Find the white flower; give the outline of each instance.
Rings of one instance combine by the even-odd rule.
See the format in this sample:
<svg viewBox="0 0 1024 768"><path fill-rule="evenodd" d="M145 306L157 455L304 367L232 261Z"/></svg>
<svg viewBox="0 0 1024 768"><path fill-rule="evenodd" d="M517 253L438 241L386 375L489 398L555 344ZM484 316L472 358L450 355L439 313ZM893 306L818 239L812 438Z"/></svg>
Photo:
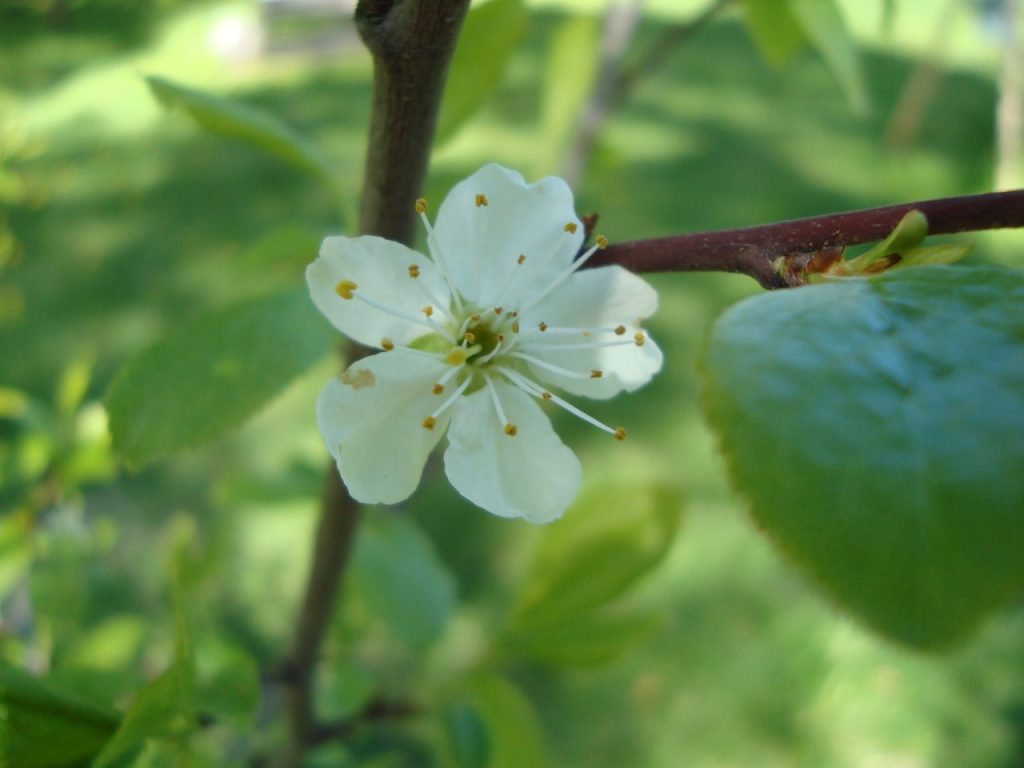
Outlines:
<svg viewBox="0 0 1024 768"><path fill-rule="evenodd" d="M457 185L444 201L432 228L425 214L425 200L416 203L427 230L431 259L397 243L371 236L326 238L316 261L307 268L307 280L314 303L345 336L383 351L360 360L324 387L317 405L318 425L352 498L365 503L397 503L416 489L428 456L450 425L444 468L451 484L465 497L493 514L541 523L557 519L579 491L582 470L574 453L561 442L536 399L557 405L621 440L626 430L605 425L545 388L550 385L571 394L602 399L643 386L662 365L662 353L639 326L657 307L657 294L646 282L617 265L577 271L605 240L576 259L584 238L568 186L553 176L529 185L516 173L491 163Z"/></svg>

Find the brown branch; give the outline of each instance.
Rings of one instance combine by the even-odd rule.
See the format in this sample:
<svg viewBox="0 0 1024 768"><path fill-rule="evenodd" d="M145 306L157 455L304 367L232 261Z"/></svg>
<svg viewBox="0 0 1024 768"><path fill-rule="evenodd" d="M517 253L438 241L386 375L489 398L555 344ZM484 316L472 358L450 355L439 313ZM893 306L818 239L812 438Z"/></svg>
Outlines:
<svg viewBox="0 0 1024 768"><path fill-rule="evenodd" d="M821 251L882 240L892 231L906 213L916 209L925 215L929 223L929 234L946 234L993 229L1024 227L1024 190L947 198L814 217L736 229L687 234L615 244L594 255L588 266L619 264L635 272L698 271L721 271L748 274L766 288L780 288L800 284L799 278L785 277L774 263L781 256L788 260L804 258Z"/></svg>
<svg viewBox="0 0 1024 768"><path fill-rule="evenodd" d="M445 77L459 30L470 0L360 0L356 10L357 26L374 59L374 87L360 226L361 232L411 244L414 234L415 212L414 201L423 187ZM315 665L333 613L357 528L359 505L350 498L332 461L326 478L311 567L289 659L283 665L290 741L278 764L286 768L299 768L309 745L322 736L313 707L313 681ZM346 356L350 363L360 353L351 346Z"/></svg>

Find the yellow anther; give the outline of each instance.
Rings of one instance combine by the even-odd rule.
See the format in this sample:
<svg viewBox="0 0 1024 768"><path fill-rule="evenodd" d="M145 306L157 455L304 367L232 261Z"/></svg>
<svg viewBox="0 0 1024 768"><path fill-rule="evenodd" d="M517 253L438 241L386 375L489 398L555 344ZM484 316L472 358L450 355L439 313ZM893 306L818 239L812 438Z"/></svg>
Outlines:
<svg viewBox="0 0 1024 768"><path fill-rule="evenodd" d="M625 439L626 435L626 431L623 426L618 426L613 433L613 437L617 440L621 441Z"/></svg>
<svg viewBox="0 0 1024 768"><path fill-rule="evenodd" d="M433 308L431 305L427 305L421 310L427 318L431 317L433 313Z"/></svg>
<svg viewBox="0 0 1024 768"><path fill-rule="evenodd" d="M411 264L408 268L408 272L410 277L414 279L420 277L420 270L419 266L415 264Z"/></svg>
<svg viewBox="0 0 1024 768"><path fill-rule="evenodd" d="M423 420L422 425L425 429L432 430L436 424L436 419L432 416L428 416Z"/></svg>
<svg viewBox="0 0 1024 768"><path fill-rule="evenodd" d="M503 311L503 307L496 307L495 306L494 311L496 315L500 315Z"/></svg>
<svg viewBox="0 0 1024 768"><path fill-rule="evenodd" d="M572 222L569 222L564 225L564 231L572 234L576 233L578 227L576 223Z"/></svg>
<svg viewBox="0 0 1024 768"><path fill-rule="evenodd" d="M547 330L548 326L545 322L541 321L538 325L538 327L539 331L543 332Z"/></svg>
<svg viewBox="0 0 1024 768"><path fill-rule="evenodd" d="M338 282L335 288L337 294L342 298L348 300L353 299L353 291L358 288L357 284L351 280L343 279Z"/></svg>
<svg viewBox="0 0 1024 768"><path fill-rule="evenodd" d="M645 337L644 333L640 332L636 332L634 335L634 343L638 346L643 346L645 341Z"/></svg>
<svg viewBox="0 0 1024 768"><path fill-rule="evenodd" d="M445 388L442 384L436 382L432 388L432 392L434 395L438 395L442 394Z"/></svg>
<svg viewBox="0 0 1024 768"><path fill-rule="evenodd" d="M619 336L623 335L626 331L626 327L623 325L619 325L614 329L614 333Z"/></svg>
<svg viewBox="0 0 1024 768"><path fill-rule="evenodd" d="M608 241L606 237L602 235L597 235L595 239L596 244L599 249L605 249L608 245Z"/></svg>
<svg viewBox="0 0 1024 768"><path fill-rule="evenodd" d="M389 338L385 337L381 339L380 345L384 351L392 351L394 348L394 343Z"/></svg>
<svg viewBox="0 0 1024 768"><path fill-rule="evenodd" d="M497 342L501 343L505 341L505 336L502 334L498 334L496 338L497 338Z"/></svg>
<svg viewBox="0 0 1024 768"><path fill-rule="evenodd" d="M518 321L514 321L512 324L511 328L513 333L518 334L520 331L520 325Z"/></svg>
<svg viewBox="0 0 1024 768"><path fill-rule="evenodd" d="M472 332L467 331L464 335L464 338L467 343L471 344L475 343L476 337Z"/></svg>
<svg viewBox="0 0 1024 768"><path fill-rule="evenodd" d="M552 399L552 395L551 393L547 391L543 391L541 394L542 399L546 401Z"/></svg>
<svg viewBox="0 0 1024 768"><path fill-rule="evenodd" d="M506 423L504 427L504 433L511 437L516 436L518 431L516 425L510 423Z"/></svg>
<svg viewBox="0 0 1024 768"><path fill-rule="evenodd" d="M416 212L420 214L424 213L427 207L427 202L425 198L420 197L416 200L415 204L415 208Z"/></svg>
<svg viewBox="0 0 1024 768"><path fill-rule="evenodd" d="M521 265L525 262L526 258L525 254L520 254L517 259L517 264Z"/></svg>
<svg viewBox="0 0 1024 768"><path fill-rule="evenodd" d="M602 378L603 374L602 370L595 369L590 370L590 378L595 379Z"/></svg>
<svg viewBox="0 0 1024 768"><path fill-rule="evenodd" d="M488 205L488 200L485 194L476 194L475 199L475 203L477 207L482 207Z"/></svg>
<svg viewBox="0 0 1024 768"><path fill-rule="evenodd" d="M467 357L467 351L461 347L453 347L446 358L446 363L453 366L458 366L464 363Z"/></svg>

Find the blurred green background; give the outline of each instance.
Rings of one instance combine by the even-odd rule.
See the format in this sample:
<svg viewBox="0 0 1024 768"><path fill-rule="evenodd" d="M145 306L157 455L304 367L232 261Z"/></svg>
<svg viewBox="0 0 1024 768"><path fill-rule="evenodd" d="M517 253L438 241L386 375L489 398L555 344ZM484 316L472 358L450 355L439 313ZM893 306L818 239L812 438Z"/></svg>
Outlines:
<svg viewBox="0 0 1024 768"><path fill-rule="evenodd" d="M317 391L338 364L329 356L231 439L137 471L119 467L110 454L102 396L121 363L199 313L283 286L297 286L323 235L352 231L359 193L370 96L370 62L351 27L316 51L300 28L273 51L261 53L259 11L253 2L24 1L0 9L0 592L0 645L6 658L108 703L120 703L165 664L173 647L169 564L185 562L201 660L229 658L268 670L287 648L305 572L326 456L312 417ZM662 304L649 329L666 353L665 369L646 390L588 408L596 417L627 425L631 438L622 446L561 414L557 430L581 455L588 483L658 485L680 492L682 525L664 561L619 603L659 619L643 639L604 663L501 662L536 707L553 766L1001 766L1024 766L1024 610L1018 605L991 622L968 645L940 657L902 651L848 621L770 547L732 493L698 409L697 349L714 316L758 287L747 277L720 275L653 276ZM822 59L809 50L778 65L767 64L736 14L729 11L680 44L608 116L576 192L578 212L599 211L602 230L613 242L991 189L1000 41L977 7L909 0L889 4L850 0L842 5L861 45L870 110L857 114ZM326 651L323 707L340 715L353 710L372 688L396 694L443 690L444 676L484 659L497 617L518 593L532 552L547 532L488 516L456 496L435 463L402 511L425 532L437 556L426 567L458 597L452 620L418 644L379 616L371 564L353 577ZM562 171L575 106L585 101L592 49L565 42L597 38L602 1L531 3L528 27L496 92L470 121L436 149L426 195L438 203L450 185L487 161L499 161L533 178ZM153 74L234 97L274 113L316 140L336 165L342 196L254 149L203 133L179 113L164 112L142 78ZM282 735L270 694L233 735L204 733L225 763L273 746ZM912 133L896 145L885 137L905 84L922 61L935 61L935 89ZM650 1L630 50L638 51L705 6L697 1ZM975 259L1020 264L1021 233L975 235ZM400 764L420 765L413 746ZM319 765L342 759L327 747Z"/></svg>

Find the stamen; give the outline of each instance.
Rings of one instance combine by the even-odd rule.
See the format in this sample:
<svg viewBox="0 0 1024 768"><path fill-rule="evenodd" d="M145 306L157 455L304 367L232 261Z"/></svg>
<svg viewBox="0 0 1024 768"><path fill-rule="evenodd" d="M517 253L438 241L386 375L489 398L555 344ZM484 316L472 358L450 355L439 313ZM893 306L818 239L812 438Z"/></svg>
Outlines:
<svg viewBox="0 0 1024 768"><path fill-rule="evenodd" d="M341 280L336 287L336 291L344 299L357 299L387 314L427 328L442 335L449 341L454 343L454 339L449 332L435 323L428 320L432 310L429 306L422 311L427 315L427 319L422 319L398 309L393 308L379 302L363 294L355 283L349 280Z"/></svg>
<svg viewBox="0 0 1024 768"><path fill-rule="evenodd" d="M442 384L436 383L432 388L432 394L437 395L442 394L445 388Z"/></svg>
<svg viewBox="0 0 1024 768"><path fill-rule="evenodd" d="M354 291L359 287L356 283L350 280L343 279L336 284L335 291L342 299L349 300L354 298Z"/></svg>
<svg viewBox="0 0 1024 768"><path fill-rule="evenodd" d="M517 429L515 425L509 422L502 407L495 387L491 378L488 374L484 373L484 379L491 396L494 407L500 422L502 424L504 433L509 436L515 436Z"/></svg>
<svg viewBox="0 0 1024 768"><path fill-rule="evenodd" d="M421 423L423 427L429 430L432 430L436 424L436 418L432 416L428 416Z"/></svg>
<svg viewBox="0 0 1024 768"><path fill-rule="evenodd" d="M583 373L563 368L550 363L530 355L519 352L509 352L506 356L521 359L543 369L556 374L575 379L587 379L594 378L593 371Z"/></svg>
<svg viewBox="0 0 1024 768"><path fill-rule="evenodd" d="M415 205L415 209L418 214L424 214L426 210L427 206L427 202L425 198L421 197L416 200Z"/></svg>
<svg viewBox="0 0 1024 768"><path fill-rule="evenodd" d="M590 378L595 379L599 379L603 377L603 371L596 369L592 369L590 373Z"/></svg>
<svg viewBox="0 0 1024 768"><path fill-rule="evenodd" d="M540 332L544 332L548 329L548 325L545 322L541 321L538 325L538 329Z"/></svg>
<svg viewBox="0 0 1024 768"><path fill-rule="evenodd" d="M392 351L394 348L394 343L389 338L385 337L381 339L380 345L384 351Z"/></svg>
<svg viewBox="0 0 1024 768"><path fill-rule="evenodd" d="M569 222L564 225L564 231L571 234L575 234L578 228L577 224L573 222Z"/></svg>
<svg viewBox="0 0 1024 768"><path fill-rule="evenodd" d="M517 259L517 265L521 265L525 262L526 258L525 254L520 254Z"/></svg>
<svg viewBox="0 0 1024 768"><path fill-rule="evenodd" d="M417 279L420 275L420 267L416 264L412 264L408 266L408 271L410 278Z"/></svg>
<svg viewBox="0 0 1024 768"><path fill-rule="evenodd" d="M608 246L608 242L607 238L603 235L598 234L595 239L596 244L599 249L604 249Z"/></svg>
<svg viewBox="0 0 1024 768"><path fill-rule="evenodd" d="M543 389L538 385L526 377L512 370L502 366L495 369L528 394L546 401L550 401L584 421L614 436L620 440L625 438L625 430L621 427L614 429L557 396Z"/></svg>
<svg viewBox="0 0 1024 768"><path fill-rule="evenodd" d="M483 363L488 362L496 356L501 351L504 340L503 336L499 335L497 338L497 342L494 348L485 356L474 362Z"/></svg>
<svg viewBox="0 0 1024 768"><path fill-rule="evenodd" d="M638 331L634 335L634 342L638 347L643 346L645 341L645 337L644 333Z"/></svg>
<svg viewBox="0 0 1024 768"><path fill-rule="evenodd" d="M429 220L425 214L426 201L421 197L423 203L422 210L417 200L417 209L426 232L428 247L435 263L449 287L449 291L458 312L462 313L463 309L461 297L451 276L442 252L440 248Z"/></svg>
<svg viewBox="0 0 1024 768"><path fill-rule="evenodd" d="M472 345L476 339L475 335L471 332L467 331L464 335L464 339L468 344Z"/></svg>
<svg viewBox="0 0 1024 768"><path fill-rule="evenodd" d="M495 307L493 311L496 315L500 315L503 311L503 308L499 306L500 307Z"/></svg>
<svg viewBox="0 0 1024 768"><path fill-rule="evenodd" d="M475 203L477 207L482 207L488 205L488 200L485 194L475 194Z"/></svg>
<svg viewBox="0 0 1024 768"><path fill-rule="evenodd" d="M640 333L640 340L632 339L615 340L602 342L594 341L562 344L554 342L548 344L535 342L523 342L525 346L532 350L574 350L593 349L633 345L642 346L644 341Z"/></svg>
<svg viewBox="0 0 1024 768"><path fill-rule="evenodd" d="M433 315L433 305L425 305L421 311L423 312L425 316L429 318Z"/></svg>
<svg viewBox="0 0 1024 768"><path fill-rule="evenodd" d="M620 335L620 336L624 334L626 330L625 326L621 325L618 325L614 330L615 335Z"/></svg>
<svg viewBox="0 0 1024 768"><path fill-rule="evenodd" d="M539 332L543 332L550 336L553 335L574 335L589 336L593 334L606 333L613 333L618 336L624 335L627 329L622 325L615 327L558 327L560 326L550 327L545 322L541 328L539 324L537 329L529 329L523 334L526 336L534 336Z"/></svg>
<svg viewBox="0 0 1024 768"><path fill-rule="evenodd" d="M524 313L535 306L544 299L574 273L584 265L596 251L600 249L600 245L594 245L584 253L581 257L577 259L542 290L531 299L526 305L519 307L519 311Z"/></svg>
<svg viewBox="0 0 1024 768"><path fill-rule="evenodd" d="M430 418L437 418L453 404L456 402L473 380L473 376L467 376L450 396L432 413Z"/></svg>
<svg viewBox="0 0 1024 768"><path fill-rule="evenodd" d="M512 332L517 335L520 331L520 325L518 321L514 321L511 326Z"/></svg>

